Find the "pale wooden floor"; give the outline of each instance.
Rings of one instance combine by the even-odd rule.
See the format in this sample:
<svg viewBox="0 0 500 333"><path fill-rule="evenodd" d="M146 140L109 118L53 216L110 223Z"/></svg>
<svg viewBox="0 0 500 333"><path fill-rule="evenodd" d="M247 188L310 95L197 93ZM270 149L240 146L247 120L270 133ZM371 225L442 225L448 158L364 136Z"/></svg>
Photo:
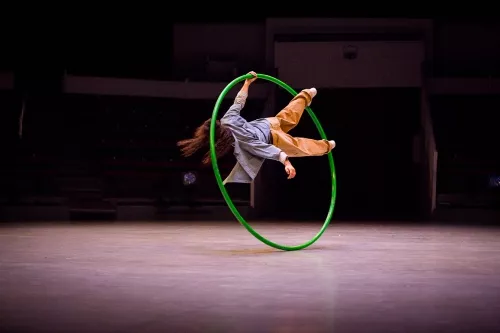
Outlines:
<svg viewBox="0 0 500 333"><path fill-rule="evenodd" d="M236 222L209 222L145 223L95 223L4 225L0 227L0 325L2 332L132 332L136 333L169 332L500 332L500 229L482 227L349 223L332 223L320 240L308 249L296 252L282 252L263 245ZM258 223L254 225L256 230L275 241L294 245L310 239L321 227L317 224Z"/></svg>

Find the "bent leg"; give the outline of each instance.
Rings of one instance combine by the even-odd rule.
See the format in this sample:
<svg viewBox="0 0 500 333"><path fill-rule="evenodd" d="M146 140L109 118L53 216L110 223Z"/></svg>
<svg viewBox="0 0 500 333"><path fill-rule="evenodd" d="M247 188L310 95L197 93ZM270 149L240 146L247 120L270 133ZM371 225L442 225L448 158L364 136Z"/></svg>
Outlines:
<svg viewBox="0 0 500 333"><path fill-rule="evenodd" d="M286 133L292 129L298 124L306 106L310 104L315 94L310 89L304 89L291 100L288 105L277 114L276 117L280 122L280 126L282 130Z"/></svg>
<svg viewBox="0 0 500 333"><path fill-rule="evenodd" d="M273 144L279 148L289 156L296 157L321 156L328 153L332 148L329 142L325 140L318 140L298 137L294 137L282 131L276 131L272 131L273 140Z"/></svg>

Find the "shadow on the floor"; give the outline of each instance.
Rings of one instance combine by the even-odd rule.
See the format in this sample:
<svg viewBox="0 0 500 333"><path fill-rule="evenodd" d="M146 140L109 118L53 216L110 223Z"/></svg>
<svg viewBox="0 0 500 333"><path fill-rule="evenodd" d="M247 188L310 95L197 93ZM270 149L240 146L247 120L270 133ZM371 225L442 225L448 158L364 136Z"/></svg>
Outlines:
<svg viewBox="0 0 500 333"><path fill-rule="evenodd" d="M233 249L215 250L209 252L220 255L265 255L277 253L283 253L310 252L317 251L332 250L332 248L323 246L312 246L301 250L293 251L287 251L271 248L270 247L264 248L255 248L247 249L243 248L239 249Z"/></svg>

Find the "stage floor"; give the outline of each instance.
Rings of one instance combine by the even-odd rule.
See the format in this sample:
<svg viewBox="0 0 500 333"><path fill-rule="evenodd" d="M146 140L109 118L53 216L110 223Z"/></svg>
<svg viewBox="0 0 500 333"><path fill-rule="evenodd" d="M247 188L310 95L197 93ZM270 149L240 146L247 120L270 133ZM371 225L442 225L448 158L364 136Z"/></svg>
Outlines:
<svg viewBox="0 0 500 333"><path fill-rule="evenodd" d="M333 222L319 241L307 249L295 252L285 252L273 249L261 243L236 222L88 223L75 222L63 224L3 224L0 228L0 328L2 332L111 332L115 333L184 332L406 332L500 332L500 228L488 227ZM263 223L254 224L256 230L274 241L294 245L306 241L319 231L321 223Z"/></svg>

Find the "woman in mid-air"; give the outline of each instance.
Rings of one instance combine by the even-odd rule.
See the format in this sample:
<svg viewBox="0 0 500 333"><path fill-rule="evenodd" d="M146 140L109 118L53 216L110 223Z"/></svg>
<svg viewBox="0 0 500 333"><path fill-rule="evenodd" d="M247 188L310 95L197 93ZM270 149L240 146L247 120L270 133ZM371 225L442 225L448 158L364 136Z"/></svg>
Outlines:
<svg viewBox="0 0 500 333"><path fill-rule="evenodd" d="M293 137L287 133L297 125L306 107L310 105L317 92L315 88L305 89L296 95L285 108L280 111L275 117L263 118L248 122L240 114L245 104L248 94L249 87L257 78L256 72L249 72L253 77L246 80L237 95L233 104L221 119L216 121L216 141L215 145L217 158L222 157L233 149L237 162L228 177L224 180L224 184L229 182L236 183L250 183L255 179L265 159L269 159L282 162L289 179L295 178L296 172L288 157L320 156L330 152L336 146L335 141L317 140L307 138ZM193 138L182 140L178 144L184 157L192 155L201 148L209 146L209 136L211 119L207 119L203 124L196 129ZM203 164L211 163L209 151L203 159Z"/></svg>

